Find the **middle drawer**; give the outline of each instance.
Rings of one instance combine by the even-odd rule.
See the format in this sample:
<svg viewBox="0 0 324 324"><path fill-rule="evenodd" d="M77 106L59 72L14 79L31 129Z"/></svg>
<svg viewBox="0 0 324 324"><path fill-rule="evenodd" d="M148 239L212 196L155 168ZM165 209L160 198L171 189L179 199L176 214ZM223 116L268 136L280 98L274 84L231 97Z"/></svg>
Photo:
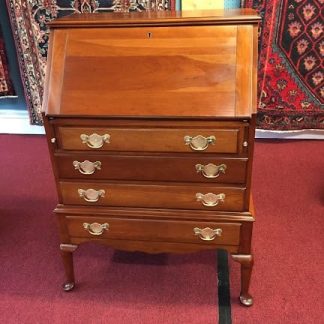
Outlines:
<svg viewBox="0 0 324 324"><path fill-rule="evenodd" d="M86 179L90 181L92 179L115 180L165 181L182 182L182 181L201 182L235 183L240 184L244 183L246 178L247 158L224 158L188 156L171 156L111 155L94 155L80 153L72 156L69 154L60 153L55 155L59 178L72 179Z"/></svg>
<svg viewBox="0 0 324 324"><path fill-rule="evenodd" d="M116 206L131 207L158 208L204 209L209 210L236 211L244 211L244 207L246 188L242 187L222 186L210 186L201 184L197 185L172 184L134 183L122 183L118 182L114 183L98 182L69 182L65 181L59 183L61 191L63 204L70 205Z"/></svg>

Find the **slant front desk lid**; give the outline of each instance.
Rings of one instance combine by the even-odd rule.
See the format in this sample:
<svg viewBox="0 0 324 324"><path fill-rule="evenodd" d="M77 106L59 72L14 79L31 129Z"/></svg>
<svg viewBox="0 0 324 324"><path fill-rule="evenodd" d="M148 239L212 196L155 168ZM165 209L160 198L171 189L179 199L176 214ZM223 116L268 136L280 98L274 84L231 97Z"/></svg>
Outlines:
<svg viewBox="0 0 324 324"><path fill-rule="evenodd" d="M254 76L257 64L257 25L259 18L253 10L228 10L222 11L173 12L166 11L156 12L96 14L79 14L55 20L51 25L50 46L49 51L43 108L47 115L57 116L126 117L225 117L248 117L256 111L256 81Z"/></svg>

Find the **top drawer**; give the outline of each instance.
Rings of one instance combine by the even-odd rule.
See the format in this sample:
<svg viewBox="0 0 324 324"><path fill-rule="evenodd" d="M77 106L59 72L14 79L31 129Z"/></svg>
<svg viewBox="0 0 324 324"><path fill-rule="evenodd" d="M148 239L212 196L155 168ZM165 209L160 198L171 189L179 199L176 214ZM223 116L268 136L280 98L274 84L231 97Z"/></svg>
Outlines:
<svg viewBox="0 0 324 324"><path fill-rule="evenodd" d="M77 150L110 151L173 152L196 152L219 153L228 153L230 154L241 153L243 147L244 127L243 126L218 128L213 127L207 128L173 128L134 127L80 127L60 126L57 128L58 132L58 148L65 150Z"/></svg>

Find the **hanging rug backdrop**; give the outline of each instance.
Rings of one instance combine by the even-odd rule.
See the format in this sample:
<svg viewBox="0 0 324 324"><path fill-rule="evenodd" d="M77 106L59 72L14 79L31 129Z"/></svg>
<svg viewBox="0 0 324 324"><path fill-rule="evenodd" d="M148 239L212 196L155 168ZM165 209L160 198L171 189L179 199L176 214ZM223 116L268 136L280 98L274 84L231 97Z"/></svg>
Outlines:
<svg viewBox="0 0 324 324"><path fill-rule="evenodd" d="M29 111L31 124L38 125L42 125L41 109L46 62L49 34L47 23L55 18L74 13L83 13L126 11L159 10L168 10L175 5L175 1L171 0L98 0L77 0L73 1L69 0L6 0L16 46L21 74L25 93L28 111Z"/></svg>
<svg viewBox="0 0 324 324"><path fill-rule="evenodd" d="M13 85L10 79L9 74L8 63L6 54L4 41L1 26L0 24L0 98L11 96L15 95Z"/></svg>
<svg viewBox="0 0 324 324"><path fill-rule="evenodd" d="M273 130L324 129L324 71L323 67L324 49L324 0L245 0L245 6L255 8L262 17L259 41L259 73L258 77L259 95L259 103L257 119L257 128Z"/></svg>

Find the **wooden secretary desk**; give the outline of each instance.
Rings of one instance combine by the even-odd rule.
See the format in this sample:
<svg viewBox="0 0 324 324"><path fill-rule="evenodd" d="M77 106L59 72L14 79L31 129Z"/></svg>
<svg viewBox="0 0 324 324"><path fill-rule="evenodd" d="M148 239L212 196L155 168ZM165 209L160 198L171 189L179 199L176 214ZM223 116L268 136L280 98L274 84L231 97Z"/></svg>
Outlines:
<svg viewBox="0 0 324 324"><path fill-rule="evenodd" d="M252 304L252 298L248 291L253 262L251 251L251 240L254 215L251 199L251 177L256 105L257 29L259 18L252 9L227 11L159 12L72 15L52 22L47 74L43 105L45 126L59 199L55 212L58 218L62 254L67 280L63 288L70 291L75 285L72 254L81 243L91 241L106 244L117 249L154 253L167 252L190 252L208 249L226 249L241 266L241 303L248 306Z"/></svg>

